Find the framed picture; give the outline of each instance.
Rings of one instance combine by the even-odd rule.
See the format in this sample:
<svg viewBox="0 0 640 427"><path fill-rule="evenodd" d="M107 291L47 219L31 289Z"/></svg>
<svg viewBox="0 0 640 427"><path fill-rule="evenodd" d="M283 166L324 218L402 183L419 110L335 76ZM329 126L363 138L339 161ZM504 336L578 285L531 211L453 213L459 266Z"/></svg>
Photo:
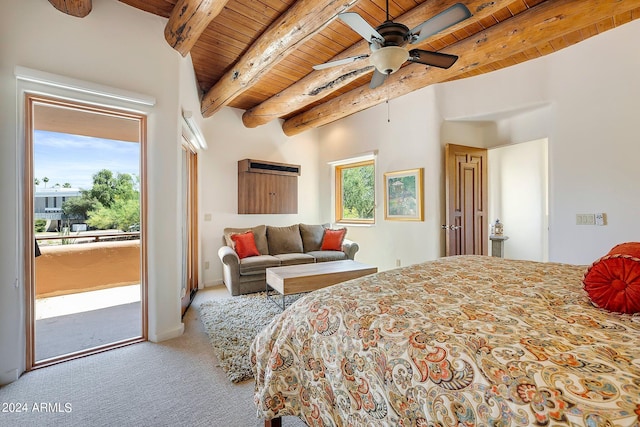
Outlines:
<svg viewBox="0 0 640 427"><path fill-rule="evenodd" d="M384 173L385 187L385 219L390 220L413 221L424 221L423 196L423 168Z"/></svg>

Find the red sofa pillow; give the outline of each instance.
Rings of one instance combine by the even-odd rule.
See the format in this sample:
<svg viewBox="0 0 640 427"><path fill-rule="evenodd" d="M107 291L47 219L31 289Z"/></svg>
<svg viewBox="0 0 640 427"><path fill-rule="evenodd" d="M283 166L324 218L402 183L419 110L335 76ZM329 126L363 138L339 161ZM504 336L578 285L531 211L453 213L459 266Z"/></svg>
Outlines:
<svg viewBox="0 0 640 427"><path fill-rule="evenodd" d="M628 314L640 313L640 242L631 242L618 245L611 249L608 254L594 262L586 272L583 280L584 288L593 304L609 311Z"/></svg>
<svg viewBox="0 0 640 427"><path fill-rule="evenodd" d="M239 257L241 259L252 256L256 256L261 255L256 246L254 234L251 230L246 232L237 234L232 234L230 237L235 244L235 250Z"/></svg>
<svg viewBox="0 0 640 427"><path fill-rule="evenodd" d="M325 250L342 251L342 244L347 231L344 227L340 229L325 229L321 247L321 250Z"/></svg>

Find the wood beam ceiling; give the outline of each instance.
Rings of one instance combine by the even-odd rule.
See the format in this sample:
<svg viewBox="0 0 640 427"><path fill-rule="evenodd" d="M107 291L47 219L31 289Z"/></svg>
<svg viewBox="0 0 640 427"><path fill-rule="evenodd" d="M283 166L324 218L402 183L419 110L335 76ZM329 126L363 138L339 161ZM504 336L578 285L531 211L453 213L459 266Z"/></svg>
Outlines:
<svg viewBox="0 0 640 427"><path fill-rule="evenodd" d="M362 86L304 112L287 120L283 124L284 133L289 136L330 123L381 103L435 83L451 80L480 66L504 60L532 48L548 43L562 35L569 34L577 28L597 24L601 16L620 14L634 10L639 6L635 1L585 0L577 3L573 0L555 0L546 2L525 11L506 21L445 48L442 52L451 54L460 53L460 58L454 66L446 70L412 64L402 68L397 72L391 75L383 85L375 89Z"/></svg>
<svg viewBox="0 0 640 427"><path fill-rule="evenodd" d="M187 55L202 33L213 19L222 11L228 0L178 0L173 9L165 28L164 34L167 42L183 56Z"/></svg>
<svg viewBox="0 0 640 427"><path fill-rule="evenodd" d="M50 4L51 4L58 10L66 14L73 16L82 18L86 16L91 12L92 8L92 0L49 0Z"/></svg>
<svg viewBox="0 0 640 427"><path fill-rule="evenodd" d="M634 19L640 18L640 0L467 0L463 2L472 12L472 17L412 47L442 52L460 56L454 66L447 70L416 64L406 64L375 90L367 87L373 70L368 60L358 60L346 65L310 72L311 65L342 58L370 54L369 45L343 23L334 21L338 14L347 10L358 13L371 23L380 22L385 12L377 0L188 0L119 0L123 3L168 19L164 32L166 41L183 56L191 53L200 89L204 94L200 104L203 117L209 117L226 105L246 109L241 119L246 127L256 127L278 118L284 118L283 129L286 135L293 135L334 121L432 84L478 75L548 54ZM394 0L390 5L392 19L411 28L462 0ZM59 11L75 16L86 16L91 10L91 0L48 0Z"/></svg>
<svg viewBox="0 0 640 427"><path fill-rule="evenodd" d="M310 37L318 32L336 17L338 13L345 12L359 0L299 0L271 24L267 30L250 46L248 50L234 65L205 95L201 104L201 111L204 117L209 117L249 88L262 76L269 72L277 63L301 45Z"/></svg>
<svg viewBox="0 0 640 427"><path fill-rule="evenodd" d="M330 93L346 86L362 76L371 74L373 69L368 60L361 60L346 65L313 72L281 92L245 112L242 117L244 125L250 128L265 124L292 111L298 110L321 99ZM439 0L425 2L394 20L400 22L410 28L414 27L423 22L425 16L433 16L453 5L453 0ZM491 2L484 0L475 0L466 4L474 16L446 30L450 32L457 30L474 22L478 22L490 16L494 13L510 4L514 0L495 0ZM362 40L334 57L330 61L367 54L370 52L368 41ZM438 36L433 36L418 44L412 45L412 48L425 48L429 50L428 43ZM457 51L455 55L463 55L464 51Z"/></svg>

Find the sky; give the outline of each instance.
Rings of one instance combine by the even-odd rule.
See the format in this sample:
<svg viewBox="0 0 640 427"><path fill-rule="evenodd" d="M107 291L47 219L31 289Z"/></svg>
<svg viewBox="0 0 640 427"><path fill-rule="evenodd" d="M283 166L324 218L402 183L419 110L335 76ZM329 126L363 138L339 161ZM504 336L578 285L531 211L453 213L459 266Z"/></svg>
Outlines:
<svg viewBox="0 0 640 427"><path fill-rule="evenodd" d="M50 178L46 188L53 187L58 182L61 186L65 183L70 183L72 188L90 189L93 184L92 175L102 169L108 169L115 173L126 173L139 176L140 147L138 143L111 140L75 135L35 130L34 135L34 177L40 180L39 190L45 188L43 178Z"/></svg>

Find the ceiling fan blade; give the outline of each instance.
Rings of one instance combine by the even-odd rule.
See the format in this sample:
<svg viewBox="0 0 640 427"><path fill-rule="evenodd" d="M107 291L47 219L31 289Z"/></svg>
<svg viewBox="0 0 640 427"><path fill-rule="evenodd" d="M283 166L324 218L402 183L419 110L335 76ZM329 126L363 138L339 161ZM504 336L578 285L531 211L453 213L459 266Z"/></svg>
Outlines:
<svg viewBox="0 0 640 427"><path fill-rule="evenodd" d="M332 67L337 66L344 65L362 59L369 57L368 53L363 55L360 55L336 60L327 62L322 64L314 65L312 68L316 70L321 70Z"/></svg>
<svg viewBox="0 0 640 427"><path fill-rule="evenodd" d="M451 67L457 60L458 56L436 52L429 51L418 49L413 49L409 51L409 56L408 61L414 62L446 69Z"/></svg>
<svg viewBox="0 0 640 427"><path fill-rule="evenodd" d="M422 23L411 30L410 32L415 39L410 42L412 43L417 43L439 32L472 16L472 14L466 6L460 3L456 3L456 4Z"/></svg>
<svg viewBox="0 0 640 427"><path fill-rule="evenodd" d="M367 21L358 14L354 12L346 12L338 14L338 17L364 38L367 42L371 43L373 40L377 40L383 43L384 39Z"/></svg>
<svg viewBox="0 0 640 427"><path fill-rule="evenodd" d="M370 83L369 87L370 89L374 89L383 84L387 77L387 73L386 75L375 68Z"/></svg>

